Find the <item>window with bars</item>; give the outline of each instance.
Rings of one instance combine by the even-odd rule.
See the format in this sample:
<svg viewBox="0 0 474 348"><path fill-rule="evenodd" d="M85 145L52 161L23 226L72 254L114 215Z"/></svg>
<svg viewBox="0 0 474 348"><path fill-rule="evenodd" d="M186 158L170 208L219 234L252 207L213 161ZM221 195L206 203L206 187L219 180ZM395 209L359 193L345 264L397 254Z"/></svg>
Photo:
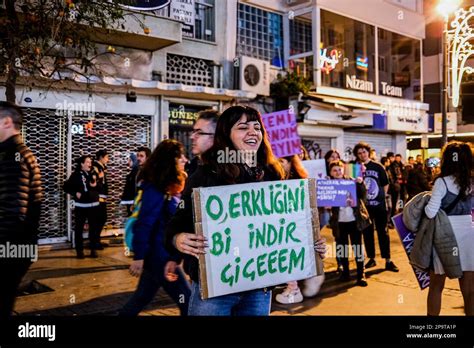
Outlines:
<svg viewBox="0 0 474 348"><path fill-rule="evenodd" d="M283 61L283 21L281 15L263 10L255 7L239 3L238 8L237 39L237 54L244 56L248 56L268 61L274 66L281 68L284 66Z"/></svg>
<svg viewBox="0 0 474 348"><path fill-rule="evenodd" d="M312 51L312 26L311 22L300 19L295 18L294 20L290 20L290 55L295 55Z"/></svg>
<svg viewBox="0 0 474 348"><path fill-rule="evenodd" d="M215 5L214 0L200 0L196 2L196 9L195 26L194 30L196 39L210 41L215 42Z"/></svg>
<svg viewBox="0 0 474 348"><path fill-rule="evenodd" d="M190 33L191 35L185 37L194 37L195 39L208 41L215 42L215 0L195 0L195 10L194 33ZM171 7L167 5L167 7L154 11L156 15L164 17L171 17L170 12Z"/></svg>

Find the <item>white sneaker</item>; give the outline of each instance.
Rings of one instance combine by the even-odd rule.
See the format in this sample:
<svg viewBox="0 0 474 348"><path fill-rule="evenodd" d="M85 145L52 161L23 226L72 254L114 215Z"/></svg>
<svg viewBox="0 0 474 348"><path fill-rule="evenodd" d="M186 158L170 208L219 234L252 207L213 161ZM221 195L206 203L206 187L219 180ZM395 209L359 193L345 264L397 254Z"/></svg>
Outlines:
<svg viewBox="0 0 474 348"><path fill-rule="evenodd" d="M276 295L276 301L282 304L288 304L299 303L303 301L303 296L299 288L297 288L293 290L288 287L280 294Z"/></svg>
<svg viewBox="0 0 474 348"><path fill-rule="evenodd" d="M315 276L304 280L303 283L304 285L302 290L302 294L306 297L313 297L317 295L320 290L321 287L324 282L325 278L324 274L323 274L319 276Z"/></svg>

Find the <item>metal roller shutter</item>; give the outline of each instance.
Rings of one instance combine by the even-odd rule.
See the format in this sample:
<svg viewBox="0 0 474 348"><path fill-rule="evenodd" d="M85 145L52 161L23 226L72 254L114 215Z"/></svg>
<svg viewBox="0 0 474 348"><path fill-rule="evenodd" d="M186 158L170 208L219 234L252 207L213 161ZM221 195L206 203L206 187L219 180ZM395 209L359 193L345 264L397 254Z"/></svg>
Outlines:
<svg viewBox="0 0 474 348"><path fill-rule="evenodd" d="M139 146L150 146L151 136L151 118L148 116L140 116L120 114L96 114L92 122L85 116L73 116L71 125L84 126L88 124L90 128L82 134L72 134L72 159L71 166L74 167L74 160L83 155L90 155L94 157L96 152L101 149L106 149L109 154L109 162L107 166L109 192L107 202L107 209L108 213L107 222L105 228L115 230L123 228L126 214L125 216L124 208L119 205L125 182L125 178L130 170L127 164L131 152L135 152Z"/></svg>
<svg viewBox="0 0 474 348"><path fill-rule="evenodd" d="M376 134L372 133L352 132L344 132L344 151L342 155L343 159L347 161L354 159L352 152L353 148L358 142L363 141L368 143L371 147L375 149L377 156L379 160L383 156L388 152L393 151L393 137L389 134Z"/></svg>
<svg viewBox="0 0 474 348"><path fill-rule="evenodd" d="M72 230L73 226L68 226L68 207L67 196L63 190L63 182L67 179L68 167L74 168L74 160L83 154L94 155L98 149L108 149L110 159L108 167L109 179L108 218L106 228L114 230L123 228L125 217L125 212L119 204L125 181L125 177L129 171L127 164L130 152L135 152L139 146L150 146L151 140L151 116L136 116L120 114L96 114L92 124L92 129L85 129L90 120L85 116L60 116L52 109L41 109L23 108L25 117L22 132L26 144L33 152L37 158L41 171L45 195L40 219L39 238L41 244L69 241L72 234L67 232ZM71 128L70 140L68 140L68 128ZM67 162L70 154L71 163Z"/></svg>
<svg viewBox="0 0 474 348"><path fill-rule="evenodd" d="M302 139L302 143L305 148L309 154L311 159L319 159L324 158L324 156L331 148L331 138L325 137L306 137Z"/></svg>
<svg viewBox="0 0 474 348"><path fill-rule="evenodd" d="M65 117L55 116L55 110L24 108L24 120L22 132L26 145L30 148L36 157L41 171L44 193L44 199L40 219L39 236L40 242L60 242L67 241L68 237L67 228L67 201L62 187L67 175L67 120Z"/></svg>

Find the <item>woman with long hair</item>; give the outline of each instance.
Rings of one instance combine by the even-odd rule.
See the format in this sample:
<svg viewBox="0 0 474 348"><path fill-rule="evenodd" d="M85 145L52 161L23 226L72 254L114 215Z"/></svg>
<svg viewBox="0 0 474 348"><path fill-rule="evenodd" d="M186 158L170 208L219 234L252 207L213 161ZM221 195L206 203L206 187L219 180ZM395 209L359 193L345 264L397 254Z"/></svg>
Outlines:
<svg viewBox="0 0 474 348"><path fill-rule="evenodd" d="M204 300L200 298L199 264L198 257L204 253L207 246L205 238L194 233L194 223L191 199L191 193L193 188L283 180L285 174L279 162L274 156L259 112L251 107L241 106L232 106L223 112L217 123L214 141L214 145L206 152L202 156L203 163L189 179L183 194L183 206L173 218L168 226L166 234L166 244L169 250L177 250L185 254L185 268L192 281L189 315L252 316L262 316L269 315L271 302L271 291L265 288L226 295ZM246 157L243 163L234 163L220 160L219 154L230 151L236 151L255 155ZM325 252L324 240L319 240L317 244L316 250Z"/></svg>
<svg viewBox="0 0 474 348"><path fill-rule="evenodd" d="M326 166L326 172L328 177L329 175L329 164L332 162L337 160L341 160L341 156L338 150L336 149L330 149L325 155L324 157Z"/></svg>
<svg viewBox="0 0 474 348"><path fill-rule="evenodd" d="M175 212L179 202L179 198L187 177L184 168L187 161L182 144L175 140L168 139L161 142L147 160L143 169L143 182L141 186L142 192L141 204L137 220L133 228L133 244L134 260L130 268L131 275L140 278L136 291L132 297L119 313L123 316L136 316L153 298L161 286L166 291L179 307L181 315L187 315L188 303L190 292L189 285L178 265L180 259L180 255L169 253L164 247L164 228Z"/></svg>
<svg viewBox="0 0 474 348"><path fill-rule="evenodd" d="M431 197L425 208L425 212L428 218L434 218L440 209L444 210L448 216L456 240L463 276L459 279L460 287L463 296L466 315L474 316L474 229L472 224L471 207L471 178L473 166L472 144L453 141L443 147L440 173L434 183ZM436 316L440 314L442 293L446 277L444 269L439 257L433 248L433 268L430 273L430 282L427 303L427 315Z"/></svg>

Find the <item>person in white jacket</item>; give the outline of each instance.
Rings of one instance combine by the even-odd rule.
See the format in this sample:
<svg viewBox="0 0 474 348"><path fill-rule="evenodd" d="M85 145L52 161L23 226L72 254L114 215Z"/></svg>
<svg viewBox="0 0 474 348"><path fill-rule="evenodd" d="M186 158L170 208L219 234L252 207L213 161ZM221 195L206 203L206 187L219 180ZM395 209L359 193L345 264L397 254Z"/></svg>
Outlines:
<svg viewBox="0 0 474 348"><path fill-rule="evenodd" d="M470 143L452 141L443 147L442 154L441 171L434 183L431 197L425 208L425 212L428 218L434 218L440 209L444 210L448 216L454 232L458 249L452 251L459 254L463 276L459 280L464 301L465 313L470 316L474 315L474 227L472 219L471 194L471 181L473 166L473 149ZM433 248L433 262L430 274L430 283L427 304L427 311L429 316L436 316L440 314L442 293L446 277L443 267L435 250Z"/></svg>

